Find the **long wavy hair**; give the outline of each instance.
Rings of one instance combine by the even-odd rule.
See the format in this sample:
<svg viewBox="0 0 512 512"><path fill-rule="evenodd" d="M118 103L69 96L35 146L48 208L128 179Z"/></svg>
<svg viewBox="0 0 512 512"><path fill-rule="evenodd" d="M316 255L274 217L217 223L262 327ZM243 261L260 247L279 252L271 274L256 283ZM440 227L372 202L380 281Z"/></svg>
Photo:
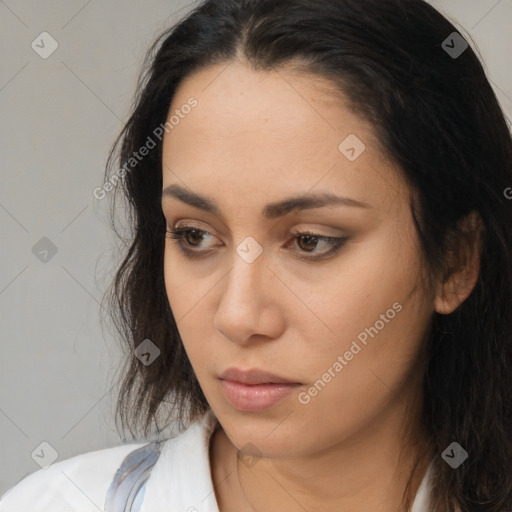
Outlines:
<svg viewBox="0 0 512 512"><path fill-rule="evenodd" d="M506 120L481 64L471 45L458 56L448 53L445 42L454 47L453 33L458 30L430 5L421 0L205 0L156 40L146 56L131 114L108 155L105 184L115 184L111 213L116 234L116 195L122 194L130 230L124 257L105 296L116 330L127 351L116 412L123 431L148 433L154 425L159 432L162 411L185 424L203 415L209 407L187 358L165 291L163 272L165 221L161 208L162 174L162 141L154 130L165 125L170 104L180 82L193 71L215 64L228 64L242 57L256 70L272 70L287 66L325 78L347 97L353 110L372 124L384 152L392 159L419 200L411 208L430 276L449 275L453 243L462 243L468 236L460 223L472 210L478 213L483 227L479 277L471 294L451 315L433 314L425 346L427 358L423 380L422 420L432 442L433 488L431 511L508 512L512 509L512 229L512 141ZM469 458L454 470L440 456L454 440L468 452ZM148 366L133 355L134 348L148 338L160 349L160 356ZM155 146L142 158L139 152L150 136Z"/></svg>

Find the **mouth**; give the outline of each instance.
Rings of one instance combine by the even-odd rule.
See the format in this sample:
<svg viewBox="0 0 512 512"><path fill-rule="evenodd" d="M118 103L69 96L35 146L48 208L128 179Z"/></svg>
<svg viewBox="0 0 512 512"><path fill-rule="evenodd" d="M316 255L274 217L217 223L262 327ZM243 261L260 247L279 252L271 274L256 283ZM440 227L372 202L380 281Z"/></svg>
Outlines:
<svg viewBox="0 0 512 512"><path fill-rule="evenodd" d="M267 384L301 384L301 383L281 377L277 375L257 369L253 369L244 371L236 368L228 368L220 377L221 380L225 380L232 381L248 385Z"/></svg>
<svg viewBox="0 0 512 512"><path fill-rule="evenodd" d="M259 370L252 370L244 371L234 368L225 371L219 379L222 390L228 402L235 408L240 411L247 412L256 412L268 409L290 396L302 383L293 381L276 375L271 373Z"/></svg>

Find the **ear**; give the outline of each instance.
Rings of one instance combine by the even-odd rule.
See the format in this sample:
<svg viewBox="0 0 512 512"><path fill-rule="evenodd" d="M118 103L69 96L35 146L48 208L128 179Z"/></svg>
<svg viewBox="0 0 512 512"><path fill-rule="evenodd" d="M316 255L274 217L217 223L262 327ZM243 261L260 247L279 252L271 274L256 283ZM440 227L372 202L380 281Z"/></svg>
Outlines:
<svg viewBox="0 0 512 512"><path fill-rule="evenodd" d="M459 222L461 235L453 234L449 239L446 256L449 268L442 280L438 283L434 305L436 313L445 314L452 313L471 293L478 279L480 268L480 254L482 241L483 223L480 216L476 211L472 211Z"/></svg>

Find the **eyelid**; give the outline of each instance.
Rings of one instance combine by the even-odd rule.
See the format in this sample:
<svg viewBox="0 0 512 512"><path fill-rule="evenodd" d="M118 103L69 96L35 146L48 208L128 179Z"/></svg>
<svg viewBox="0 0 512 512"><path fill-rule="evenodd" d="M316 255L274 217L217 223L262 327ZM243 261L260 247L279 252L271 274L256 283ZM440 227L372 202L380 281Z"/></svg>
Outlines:
<svg viewBox="0 0 512 512"><path fill-rule="evenodd" d="M288 230L288 228L280 230L290 235L311 233L310 234L327 238L345 238L350 236L350 230L339 228L331 228L322 225L318 222L305 222L303 221ZM178 225L181 221L180 219L173 222L169 222L165 225L167 230L174 230L184 228L196 229L204 231L214 236L216 236L207 224L199 220L189 221L184 221L184 224ZM214 228L214 231L219 232L221 236L225 236L223 232ZM331 234L324 232L327 231L337 231ZM304 225L309 227L300 227ZM174 225L171 229L170 225ZM324 231L323 233L318 231Z"/></svg>
<svg viewBox="0 0 512 512"><path fill-rule="evenodd" d="M187 223L180 225L178 225L179 221L175 221L173 229L168 227L166 228L168 232L173 231L177 231L196 230L210 235L216 238L218 238L211 230L207 229L204 228L199 225L195 224L187 224Z"/></svg>

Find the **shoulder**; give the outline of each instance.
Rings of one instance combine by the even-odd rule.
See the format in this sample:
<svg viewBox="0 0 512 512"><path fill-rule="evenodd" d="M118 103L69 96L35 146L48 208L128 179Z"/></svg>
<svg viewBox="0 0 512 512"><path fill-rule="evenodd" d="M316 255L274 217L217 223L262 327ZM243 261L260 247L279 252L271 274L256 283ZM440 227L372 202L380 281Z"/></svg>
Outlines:
<svg viewBox="0 0 512 512"><path fill-rule="evenodd" d="M0 500L0 512L39 512L48 511L57 512L64 511L71 512L78 511L83 512L103 510L106 495L111 482L117 470L128 453L149 443L130 443L119 446L88 452L53 464L47 468L38 470L26 477L4 494Z"/></svg>

